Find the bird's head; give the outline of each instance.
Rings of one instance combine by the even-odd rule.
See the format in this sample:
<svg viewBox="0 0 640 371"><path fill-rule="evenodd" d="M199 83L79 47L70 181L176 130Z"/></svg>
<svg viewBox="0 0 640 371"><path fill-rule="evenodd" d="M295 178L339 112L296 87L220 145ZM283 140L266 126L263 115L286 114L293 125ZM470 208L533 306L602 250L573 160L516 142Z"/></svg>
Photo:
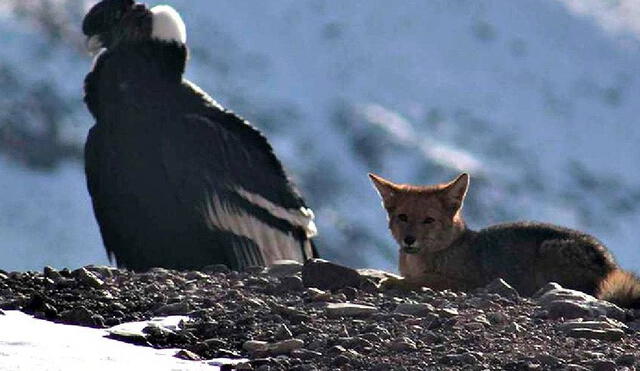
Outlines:
<svg viewBox="0 0 640 371"><path fill-rule="evenodd" d="M83 20L82 29L87 38L87 46L90 52L94 54L104 48L110 49L123 42L132 42L148 40L186 44L186 27L180 15L172 7L165 5L156 6L150 9L144 4L136 3L132 0L102 0L91 8Z"/></svg>

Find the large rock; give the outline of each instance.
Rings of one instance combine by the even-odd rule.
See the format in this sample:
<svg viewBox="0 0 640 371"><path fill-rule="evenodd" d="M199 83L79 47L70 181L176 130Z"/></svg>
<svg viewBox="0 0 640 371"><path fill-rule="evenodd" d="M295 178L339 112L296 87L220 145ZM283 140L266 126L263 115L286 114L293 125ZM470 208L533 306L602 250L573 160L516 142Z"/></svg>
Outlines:
<svg viewBox="0 0 640 371"><path fill-rule="evenodd" d="M617 341L623 338L625 333L626 325L618 321L607 318L595 321L583 321L580 319L568 321L558 326L556 329L571 337L582 338L595 339L613 341Z"/></svg>
<svg viewBox="0 0 640 371"><path fill-rule="evenodd" d="M311 259L306 262L302 270L302 278L305 287L313 287L325 290L332 290L341 289L347 287L359 287L360 281L360 274L354 269L336 264L322 259Z"/></svg>
<svg viewBox="0 0 640 371"><path fill-rule="evenodd" d="M603 315L607 317L619 320L624 320L626 316L625 311L616 305L606 301L599 300L592 296L579 291L562 288L558 284L551 283L546 286L536 294L538 303L548 312L550 318L558 318L562 317L567 319L582 318L596 318Z"/></svg>
<svg viewBox="0 0 640 371"><path fill-rule="evenodd" d="M287 354L300 349L304 346L304 341L299 339L287 339L280 342L270 343L263 341L250 340L243 343L243 349L253 355L274 355Z"/></svg>
<svg viewBox="0 0 640 371"><path fill-rule="evenodd" d="M328 317L366 317L374 314L378 312L378 308L372 306L356 304L346 303L330 303L325 307L325 312Z"/></svg>
<svg viewBox="0 0 640 371"><path fill-rule="evenodd" d="M357 271L363 279L367 279L377 284L378 284L385 279L390 278L394 278L401 279L402 277L398 275L385 271L376 269L366 268L357 269Z"/></svg>
<svg viewBox="0 0 640 371"><path fill-rule="evenodd" d="M567 336L578 338L595 339L599 340L616 341L621 340L624 336L624 331L617 329L602 330L598 330L582 328L577 328L571 330L567 332Z"/></svg>

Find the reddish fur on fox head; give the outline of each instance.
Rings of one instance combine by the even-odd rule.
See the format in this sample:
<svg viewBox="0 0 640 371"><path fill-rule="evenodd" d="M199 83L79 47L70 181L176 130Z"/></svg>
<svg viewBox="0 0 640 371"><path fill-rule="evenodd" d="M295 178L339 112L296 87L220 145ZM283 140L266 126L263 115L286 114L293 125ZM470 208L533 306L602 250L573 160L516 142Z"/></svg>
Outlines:
<svg viewBox="0 0 640 371"><path fill-rule="evenodd" d="M394 238L404 253L414 254L424 250L431 252L442 250L450 246L464 231L466 227L461 214L462 206L468 188L469 180L468 174L464 173L451 182L428 186L419 186L404 184L397 184L374 174L368 174L381 197L383 205L388 214L389 228Z"/></svg>

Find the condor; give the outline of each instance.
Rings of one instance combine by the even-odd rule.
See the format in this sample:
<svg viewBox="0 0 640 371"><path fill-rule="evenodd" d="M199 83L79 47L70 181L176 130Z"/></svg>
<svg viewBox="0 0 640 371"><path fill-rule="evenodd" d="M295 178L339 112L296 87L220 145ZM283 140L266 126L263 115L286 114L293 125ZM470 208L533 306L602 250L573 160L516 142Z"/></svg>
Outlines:
<svg viewBox="0 0 640 371"><path fill-rule="evenodd" d="M137 270L159 267L178 269L195 269L212 264L225 264L233 269L269 264L280 259L303 261L317 255L311 239L316 233L313 214L289 180L281 164L264 136L247 122L222 107L195 85L183 78L188 53L185 26L179 14L169 6L147 7L129 0L104 0L93 7L83 20L83 32L88 38L88 47L97 52L92 69L85 79L85 102L96 122L89 132L85 148L85 166L88 188L107 253L119 266Z"/></svg>

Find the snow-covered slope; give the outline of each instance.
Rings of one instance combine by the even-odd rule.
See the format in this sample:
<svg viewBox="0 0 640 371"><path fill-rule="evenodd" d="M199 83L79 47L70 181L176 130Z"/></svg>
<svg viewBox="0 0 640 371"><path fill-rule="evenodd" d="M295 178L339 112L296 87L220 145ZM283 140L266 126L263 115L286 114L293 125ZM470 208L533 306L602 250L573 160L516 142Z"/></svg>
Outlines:
<svg viewBox="0 0 640 371"><path fill-rule="evenodd" d="M598 236L613 250L624 267L640 269L640 174L635 163L640 159L639 86L640 42L634 23L619 21L617 29L607 26L610 19L623 19L625 12L607 8L606 18L569 0L478 1L456 0L390 2L379 0L358 0L343 2L173 0L167 1L181 12L187 24L192 55L187 75L223 104L246 117L266 133L316 211L323 255L351 265L394 268L395 250L386 230L384 214L365 174L371 170L398 181L429 183L445 181L463 170L472 172L472 185L465 215L473 228L512 219L536 219L581 228ZM90 60L82 59L75 44L55 44L50 55L36 59L24 55L23 45L42 45L31 22L6 15L0 22L0 29L17 40L32 37L0 51L0 60L6 60L27 77L41 64L52 67L44 78L70 106L64 138L81 139L91 122L81 106L79 91ZM88 254L104 260L85 193L79 193L84 185L81 171L64 164L50 177L65 177L77 194L53 192L52 199L74 197L74 218L66 218L63 232L72 241L83 241ZM80 247L43 245L49 234L35 229L15 245L29 247L29 255L41 256L38 251ZM42 222L42 231L55 229L56 208L46 203L24 217ZM40 268L42 258L7 265L6 269ZM31 183L31 175L13 173L14 181L0 180L0 185ZM13 229L10 216L1 216L0 230ZM11 200L0 195L0 215ZM77 265L87 261L70 259L66 264ZM0 162L3 175L9 162Z"/></svg>
<svg viewBox="0 0 640 371"><path fill-rule="evenodd" d="M0 371L39 370L57 371L88 370L100 371L115 370L143 370L168 371L189 370L218 371L222 360L197 362L181 360L173 357L178 349L155 349L148 347L138 346L107 338L107 330L59 324L33 318L23 313L15 311L9 311L0 316Z"/></svg>

